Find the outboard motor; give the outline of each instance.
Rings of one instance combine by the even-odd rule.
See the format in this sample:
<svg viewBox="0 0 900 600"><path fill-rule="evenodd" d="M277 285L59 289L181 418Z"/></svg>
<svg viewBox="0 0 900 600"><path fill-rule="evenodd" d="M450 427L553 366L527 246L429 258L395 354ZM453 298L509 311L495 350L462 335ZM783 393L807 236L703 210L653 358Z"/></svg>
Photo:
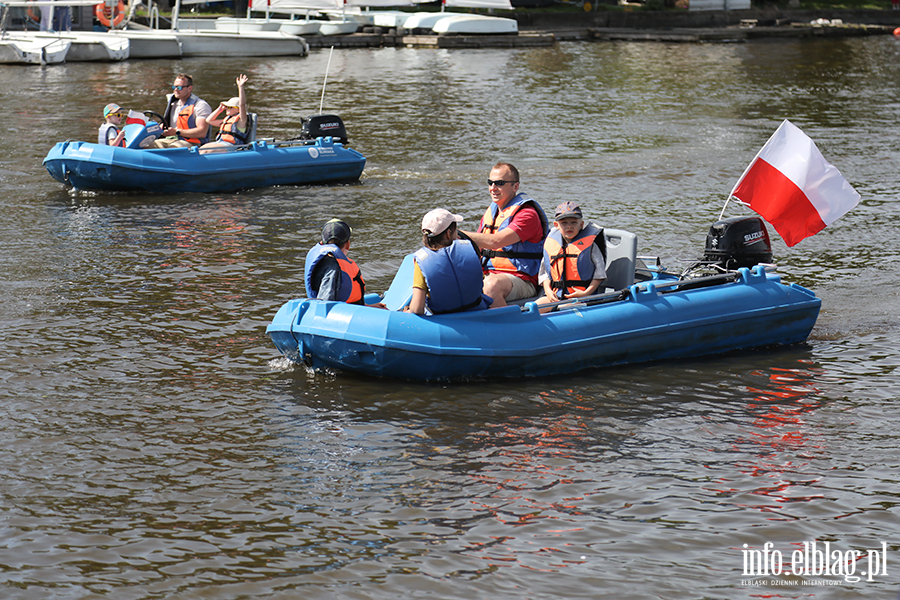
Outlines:
<svg viewBox="0 0 900 600"><path fill-rule="evenodd" d="M759 263L772 263L772 252L769 236L762 218L755 216L733 217L718 221L711 226L706 239L706 246L703 260L708 262L715 263L727 270L732 270L742 267L751 267Z"/></svg>
<svg viewBox="0 0 900 600"><path fill-rule="evenodd" d="M306 140L313 140L319 137L332 137L333 141L341 143L345 145L349 142L345 127L341 118L335 115L314 115L303 119L299 139Z"/></svg>

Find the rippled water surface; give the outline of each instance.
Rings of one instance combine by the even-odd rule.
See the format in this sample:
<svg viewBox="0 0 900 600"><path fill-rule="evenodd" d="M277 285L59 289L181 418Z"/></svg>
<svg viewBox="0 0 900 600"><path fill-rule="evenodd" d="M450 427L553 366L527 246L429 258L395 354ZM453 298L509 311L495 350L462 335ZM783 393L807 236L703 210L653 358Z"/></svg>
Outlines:
<svg viewBox="0 0 900 600"><path fill-rule="evenodd" d="M282 139L297 134L301 117L318 111L329 51L314 51L307 59L204 59L0 68L4 150L0 155L0 478L0 598L230 598L896 598L900 555L898 372L900 301L897 294L900 41L888 36L848 40L783 40L736 44L563 43L551 48L506 50L335 49L323 106L346 121L352 145L369 158L359 185L274 188L227 194L169 195L71 192L49 178L40 161L56 140L94 138L106 102L155 111L176 72L192 73L200 95L214 103L234 95L234 76L248 73L251 109L260 114L260 135ZM508 159L522 170L522 187L550 210L563 200L577 200L594 220L639 234L641 251L674 265L701 255L706 232L740 174L784 117L805 130L862 195L861 205L820 234L788 249L776 234L774 253L783 277L813 289L824 303L809 343L791 348L583 372L569 377L425 385L305 371L281 360L263 331L281 303L302 294L302 257L328 218L342 216L354 225L353 253L373 290L384 290L403 256L417 246L420 216L437 205L452 208L474 226L488 201L484 180L494 161ZM748 550L780 552L788 569L793 552L814 541L841 555L839 576L746 574Z"/></svg>

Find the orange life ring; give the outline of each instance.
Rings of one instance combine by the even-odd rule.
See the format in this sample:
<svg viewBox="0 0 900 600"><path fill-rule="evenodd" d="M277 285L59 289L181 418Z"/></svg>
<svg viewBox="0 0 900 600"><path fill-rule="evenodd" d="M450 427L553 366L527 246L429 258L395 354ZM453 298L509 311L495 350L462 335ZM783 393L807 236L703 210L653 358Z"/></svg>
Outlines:
<svg viewBox="0 0 900 600"><path fill-rule="evenodd" d="M114 8L108 8L106 4L102 3L95 5L94 13L99 22L108 28L113 28L119 25L125 19L125 6L123 1L119 0L118 5Z"/></svg>
<svg viewBox="0 0 900 600"><path fill-rule="evenodd" d="M28 18L35 22L40 23L41 19L41 15L35 11L34 7L29 7L27 10L27 14Z"/></svg>

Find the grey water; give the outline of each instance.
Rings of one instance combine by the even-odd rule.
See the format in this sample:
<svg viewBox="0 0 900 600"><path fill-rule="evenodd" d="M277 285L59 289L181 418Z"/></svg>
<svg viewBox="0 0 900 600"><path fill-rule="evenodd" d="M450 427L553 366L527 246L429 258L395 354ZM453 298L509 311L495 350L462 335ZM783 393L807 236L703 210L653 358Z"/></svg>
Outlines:
<svg viewBox="0 0 900 600"><path fill-rule="evenodd" d="M886 36L840 40L773 40L739 44L567 43L537 49L334 49L322 95L329 50L313 51L308 58L196 59L0 68L0 437L0 597L13 599L480 598L896 598L900 581L900 422L895 404L900 386L900 295L898 291L900 104L900 40ZM861 194L861 205L819 234L790 248L769 228L782 278L812 288L824 304L808 344L680 361L591 370L563 377L420 384L313 371L284 362L264 333L279 305L303 294L302 261L327 218L342 217L355 227L351 251L373 291L384 290L404 255L418 246L420 217L434 206L459 211L473 228L488 202L485 180L492 163L506 159L521 168L523 188L547 209L573 199L599 224L636 231L641 252L676 268L702 255L706 233L740 174L784 118L801 127ZM234 96L234 77L243 71L261 136L285 139L298 133L301 117L323 110L344 117L352 145L369 159L360 183L180 195L74 192L49 178L40 161L56 141L95 138L104 104L160 111L167 87L179 71L194 75L198 94L213 103ZM731 204L727 215L750 213Z"/></svg>

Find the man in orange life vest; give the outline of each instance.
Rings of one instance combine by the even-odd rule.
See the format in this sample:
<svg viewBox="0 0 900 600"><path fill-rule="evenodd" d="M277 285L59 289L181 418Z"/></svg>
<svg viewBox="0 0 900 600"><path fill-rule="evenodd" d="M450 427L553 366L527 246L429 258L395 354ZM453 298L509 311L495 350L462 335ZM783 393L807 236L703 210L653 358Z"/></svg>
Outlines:
<svg viewBox="0 0 900 600"><path fill-rule="evenodd" d="M215 148L226 148L246 144L249 131L249 126L246 95L244 89L244 84L249 80L245 74L241 74L236 79L239 95L221 103L207 118L207 124L220 128L216 141L205 144L200 148L200 153L206 153ZM225 113L224 119L217 118L224 109Z"/></svg>
<svg viewBox="0 0 900 600"><path fill-rule="evenodd" d="M172 86L173 94L167 96L168 101L164 116L164 137L157 139L151 147L160 148L199 146L209 141L207 119L212 111L210 105L193 93L192 77L185 74L178 74Z"/></svg>
<svg viewBox="0 0 900 600"><path fill-rule="evenodd" d="M543 242L549 229L546 215L538 203L519 191L519 171L509 163L500 162L493 167L488 178L489 191L492 201L483 216L477 232L463 232L481 249L484 278L483 293L493 299L492 308L507 306L506 302L536 296L539 267L543 256Z"/></svg>
<svg viewBox="0 0 900 600"><path fill-rule="evenodd" d="M322 233L322 242L318 243L307 253L305 265L305 285L308 298L361 304L365 303L365 284L357 263L347 256L350 246L350 238L352 231L349 225L338 219L332 219L325 224ZM369 305L379 308L387 308L383 303Z"/></svg>

